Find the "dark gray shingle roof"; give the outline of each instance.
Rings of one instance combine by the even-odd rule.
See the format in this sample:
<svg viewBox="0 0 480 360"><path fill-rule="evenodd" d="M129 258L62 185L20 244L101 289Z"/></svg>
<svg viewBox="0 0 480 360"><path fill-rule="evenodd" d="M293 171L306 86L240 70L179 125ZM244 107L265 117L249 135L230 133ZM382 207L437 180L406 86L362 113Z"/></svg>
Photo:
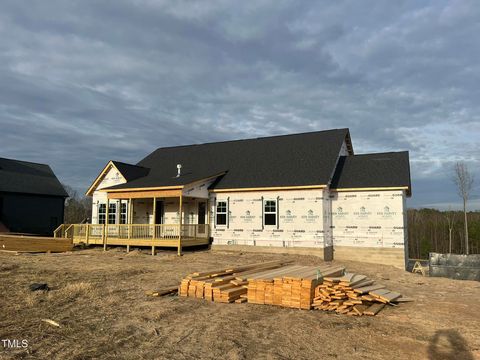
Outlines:
<svg viewBox="0 0 480 360"><path fill-rule="evenodd" d="M48 165L23 161L3 158L0 158L0 192L10 192L67 197L68 195L62 185Z"/></svg>
<svg viewBox="0 0 480 360"><path fill-rule="evenodd" d="M147 176L149 172L149 170L150 169L135 165L133 165L117 161L112 161L112 162L128 182L141 177Z"/></svg>
<svg viewBox="0 0 480 360"><path fill-rule="evenodd" d="M338 189L345 188L362 188L385 187L398 187L409 186L408 194L411 195L411 185L409 159L409 154L407 150L404 152L395 152L368 154L345 156L340 157L330 188Z"/></svg>
<svg viewBox="0 0 480 360"><path fill-rule="evenodd" d="M334 171L339 152L343 142L349 133L347 128L298 134L249 139L163 148L158 149L139 162L137 166L150 169L147 175L133 180L125 184L114 186L109 189L121 189L183 185L218 174L226 172L224 176L216 182L215 189L264 187L315 185L323 185L328 183ZM176 178L177 164L182 164L182 175Z"/></svg>

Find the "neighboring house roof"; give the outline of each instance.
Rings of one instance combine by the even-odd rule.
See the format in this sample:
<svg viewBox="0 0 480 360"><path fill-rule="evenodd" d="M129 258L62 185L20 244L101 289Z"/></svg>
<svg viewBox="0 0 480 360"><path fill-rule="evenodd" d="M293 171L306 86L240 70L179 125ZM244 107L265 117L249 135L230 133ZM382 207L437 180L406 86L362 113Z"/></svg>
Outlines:
<svg viewBox="0 0 480 360"><path fill-rule="evenodd" d="M0 158L0 192L8 192L34 194L67 197L69 196L62 185L48 165L23 161L3 158Z"/></svg>
<svg viewBox="0 0 480 360"><path fill-rule="evenodd" d="M331 188L336 189L355 189L368 188L391 187L408 187L407 193L411 196L411 185L409 159L409 154L407 150L403 152L393 152L346 156L341 156L334 176L331 184Z"/></svg>
<svg viewBox="0 0 480 360"><path fill-rule="evenodd" d="M138 163L137 166L150 169L147 175L135 179L124 184L113 186L107 189L122 189L143 188L167 186L180 186L218 175L225 174L215 182L214 189L229 189L294 186L323 185L328 184L334 171L342 144L346 139L350 150L351 146L348 128L289 135L182 146L159 148ZM181 177L176 177L178 164L182 164Z"/></svg>

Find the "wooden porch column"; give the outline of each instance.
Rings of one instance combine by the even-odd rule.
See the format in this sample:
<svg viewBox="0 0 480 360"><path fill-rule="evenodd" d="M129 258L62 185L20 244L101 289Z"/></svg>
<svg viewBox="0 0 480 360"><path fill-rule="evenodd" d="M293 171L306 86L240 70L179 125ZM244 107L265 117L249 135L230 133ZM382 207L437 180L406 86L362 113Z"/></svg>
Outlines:
<svg viewBox="0 0 480 360"><path fill-rule="evenodd" d="M107 195L106 212L106 217L104 227L104 251L106 251L107 247L108 230L109 218L110 211L109 210L109 200Z"/></svg>
<svg viewBox="0 0 480 360"><path fill-rule="evenodd" d="M128 217L127 221L128 231L128 239L130 239L132 234L132 226L131 226L133 222L133 201L130 197L129 199L128 206Z"/></svg>
<svg viewBox="0 0 480 360"><path fill-rule="evenodd" d="M210 208L209 199L206 199L206 213L207 219L206 218L206 223L209 227L210 221Z"/></svg>
<svg viewBox="0 0 480 360"><path fill-rule="evenodd" d="M152 242L153 242L156 236L156 197L153 197L153 225ZM152 244L152 256L156 255L155 254L155 246L156 245Z"/></svg>
<svg viewBox="0 0 480 360"><path fill-rule="evenodd" d="M129 242L132 236L132 232L133 214L133 202L132 198L129 198L128 201L128 208L127 227L127 235ZM127 253L129 253L130 249L130 243L128 243L127 246Z"/></svg>
<svg viewBox="0 0 480 360"><path fill-rule="evenodd" d="M181 256L182 254L182 249L181 242L182 232L183 208L182 195L180 195L179 200L179 230L178 249L178 256Z"/></svg>
<svg viewBox="0 0 480 360"><path fill-rule="evenodd" d="M209 198L207 198L206 201L206 208L207 206L206 213L207 218L206 221L206 233L207 239L209 242L210 234L210 205Z"/></svg>

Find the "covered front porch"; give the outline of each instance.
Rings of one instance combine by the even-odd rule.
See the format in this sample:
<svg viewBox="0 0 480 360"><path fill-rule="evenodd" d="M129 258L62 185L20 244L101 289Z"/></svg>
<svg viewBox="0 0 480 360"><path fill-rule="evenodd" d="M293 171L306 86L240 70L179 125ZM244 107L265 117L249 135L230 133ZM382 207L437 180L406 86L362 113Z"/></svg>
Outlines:
<svg viewBox="0 0 480 360"><path fill-rule="evenodd" d="M210 233L208 207L208 201L205 197L184 196L181 189L176 190L107 192L104 200L94 204L94 210L92 214L92 224L63 224L55 230L54 236L71 238L74 244L103 245L105 250L108 246L126 246L128 252L131 246L147 246L152 248L153 255L156 247L176 247L180 256L182 248L201 245L206 245L210 243Z"/></svg>

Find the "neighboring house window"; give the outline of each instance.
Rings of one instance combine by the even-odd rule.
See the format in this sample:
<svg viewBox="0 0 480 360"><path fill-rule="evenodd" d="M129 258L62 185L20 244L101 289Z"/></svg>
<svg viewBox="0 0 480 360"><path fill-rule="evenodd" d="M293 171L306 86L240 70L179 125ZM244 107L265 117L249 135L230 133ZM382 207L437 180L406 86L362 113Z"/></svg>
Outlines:
<svg viewBox="0 0 480 360"><path fill-rule="evenodd" d="M219 225L226 225L227 223L227 202L225 201L219 201L217 202L216 213L216 224Z"/></svg>
<svg viewBox="0 0 480 360"><path fill-rule="evenodd" d="M116 212L117 206L116 208L116 203L110 203L109 206L108 220L108 224L115 224L116 222Z"/></svg>
<svg viewBox="0 0 480 360"><path fill-rule="evenodd" d="M127 203L121 203L120 206L120 224L126 224L127 222Z"/></svg>
<svg viewBox="0 0 480 360"><path fill-rule="evenodd" d="M98 213L98 223L101 224L105 224L106 222L106 204L99 204Z"/></svg>
<svg viewBox="0 0 480 360"><path fill-rule="evenodd" d="M276 225L277 223L277 204L276 200L266 200L264 203L264 225Z"/></svg>

